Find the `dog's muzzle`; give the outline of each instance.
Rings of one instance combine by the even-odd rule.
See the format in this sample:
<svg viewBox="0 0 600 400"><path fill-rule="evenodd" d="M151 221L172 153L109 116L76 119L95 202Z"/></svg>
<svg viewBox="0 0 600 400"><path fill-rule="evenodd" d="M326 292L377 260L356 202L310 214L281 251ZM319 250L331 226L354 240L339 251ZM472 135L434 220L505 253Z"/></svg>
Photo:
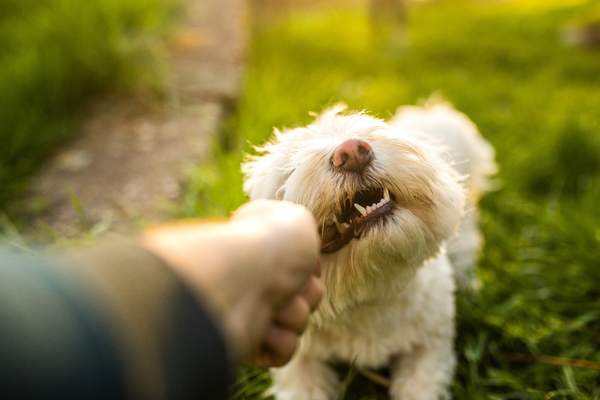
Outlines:
<svg viewBox="0 0 600 400"><path fill-rule="evenodd" d="M392 213L395 207L394 197L386 187L361 190L347 199L344 204L340 213L332 216L332 220L325 225L321 233L322 244L321 249L321 253L333 253L339 250L349 243L352 239L359 238L370 229L385 224L388 216Z"/></svg>

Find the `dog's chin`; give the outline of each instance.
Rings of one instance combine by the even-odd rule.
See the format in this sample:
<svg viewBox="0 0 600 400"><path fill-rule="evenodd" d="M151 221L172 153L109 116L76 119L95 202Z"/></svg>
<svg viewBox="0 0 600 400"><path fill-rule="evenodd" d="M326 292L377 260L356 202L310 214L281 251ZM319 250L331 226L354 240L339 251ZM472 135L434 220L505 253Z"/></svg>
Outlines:
<svg viewBox="0 0 600 400"><path fill-rule="evenodd" d="M439 248L435 240L430 233L429 227L409 210L394 202L379 213L368 220L368 224L359 225L362 229L359 237L353 237L345 244L341 246L341 239L336 235L333 241L323 243L323 249L328 250L334 249L332 242L341 247L323 255L321 261L325 291L325 296L313 320L318 325L336 320L350 309L359 304L368 304L399 295L412 280L423 261L434 254Z"/></svg>
<svg viewBox="0 0 600 400"><path fill-rule="evenodd" d="M346 247L354 240L359 240L370 235L373 231L382 230L389 221L397 206L394 195L385 187L375 187L358 191L353 196L346 199L340 211L331 216L331 220L322 224L321 237L322 241L321 252L325 254L335 253Z"/></svg>
<svg viewBox="0 0 600 400"><path fill-rule="evenodd" d="M361 276L360 270L375 270L384 271L389 265L395 265L394 270L415 268L439 251L441 242L434 232L435 222L441 223L430 210L414 205L408 205L401 195L397 195L383 186L375 186L362 189L347 197L343 204L321 222L321 251L328 265L346 265L345 271L354 270Z"/></svg>

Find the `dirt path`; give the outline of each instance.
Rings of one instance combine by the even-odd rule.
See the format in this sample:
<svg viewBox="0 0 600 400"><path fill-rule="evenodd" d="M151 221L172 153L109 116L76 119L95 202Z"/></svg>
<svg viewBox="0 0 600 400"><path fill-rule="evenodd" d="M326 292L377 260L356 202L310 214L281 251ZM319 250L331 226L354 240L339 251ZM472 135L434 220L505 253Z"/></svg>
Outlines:
<svg viewBox="0 0 600 400"><path fill-rule="evenodd" d="M38 234L49 229L62 235L73 235L92 226L100 224L112 230L131 230L139 221L148 222L160 220L168 214L167 204L179 196L181 183L187 169L207 155L209 139L218 129L220 121L238 94L246 39L246 0L188 0L181 23L169 46L172 66L167 99L162 102L132 98L106 99L96 106L82 125L82 132L77 140L53 158L34 181L32 197L46 206L34 216L33 225Z"/></svg>

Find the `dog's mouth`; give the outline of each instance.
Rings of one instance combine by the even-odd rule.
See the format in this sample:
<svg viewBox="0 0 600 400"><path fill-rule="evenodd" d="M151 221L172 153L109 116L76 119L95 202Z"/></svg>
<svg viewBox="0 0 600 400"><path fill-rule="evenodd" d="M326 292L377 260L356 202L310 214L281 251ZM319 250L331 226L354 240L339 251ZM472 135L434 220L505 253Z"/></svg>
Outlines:
<svg viewBox="0 0 600 400"><path fill-rule="evenodd" d="M384 223L395 207L394 197L386 187L361 190L353 195L354 196L346 200L339 214L333 216L332 221L324 223L321 233L321 253L334 253L342 248L355 238L359 238L370 229Z"/></svg>

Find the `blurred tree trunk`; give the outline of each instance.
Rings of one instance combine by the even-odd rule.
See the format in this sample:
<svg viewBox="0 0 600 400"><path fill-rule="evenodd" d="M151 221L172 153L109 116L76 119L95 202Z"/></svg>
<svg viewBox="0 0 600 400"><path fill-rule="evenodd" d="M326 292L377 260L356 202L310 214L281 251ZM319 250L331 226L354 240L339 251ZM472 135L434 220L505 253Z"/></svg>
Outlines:
<svg viewBox="0 0 600 400"><path fill-rule="evenodd" d="M561 32L563 41L569 45L576 46L581 46L593 48L600 48L600 20L598 21L593 21L580 26L572 26L564 28Z"/></svg>
<svg viewBox="0 0 600 400"><path fill-rule="evenodd" d="M371 26L375 42L382 47L392 50L398 50L404 47L404 30L407 17L406 0L370 0Z"/></svg>

